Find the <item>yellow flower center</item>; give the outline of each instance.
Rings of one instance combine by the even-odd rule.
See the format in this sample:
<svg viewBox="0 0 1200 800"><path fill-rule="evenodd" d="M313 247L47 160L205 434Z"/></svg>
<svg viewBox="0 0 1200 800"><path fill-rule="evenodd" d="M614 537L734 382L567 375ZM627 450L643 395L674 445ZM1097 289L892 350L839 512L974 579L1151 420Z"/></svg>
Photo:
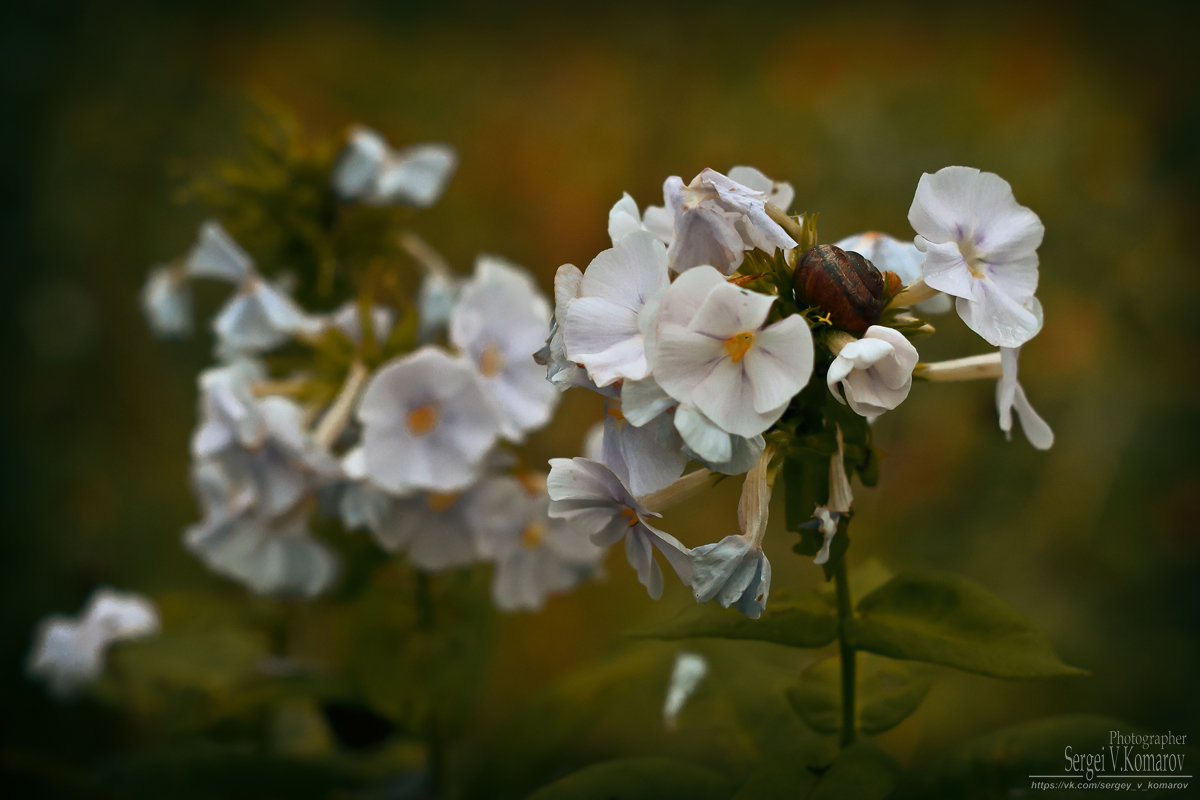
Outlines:
<svg viewBox="0 0 1200 800"><path fill-rule="evenodd" d="M485 377L493 377L499 374L503 369L505 365L505 359L503 354L496 345L488 345L482 352L479 361L479 367L481 374Z"/></svg>
<svg viewBox="0 0 1200 800"><path fill-rule="evenodd" d="M734 363L739 363L754 344L756 335L753 331L744 331L728 338L723 341L725 351L727 352Z"/></svg>
<svg viewBox="0 0 1200 800"><path fill-rule="evenodd" d="M966 263L969 273L976 279L985 277L982 266L983 260L976 247L973 239L968 238L958 243L959 250Z"/></svg>
<svg viewBox="0 0 1200 800"><path fill-rule="evenodd" d="M625 506L619 515L623 518L628 518L628 527L634 527L638 522L638 518L636 513L630 506Z"/></svg>
<svg viewBox="0 0 1200 800"><path fill-rule="evenodd" d="M456 502L459 496L458 494L450 493L429 493L427 496L427 503L431 511L435 513L439 513L446 510Z"/></svg>
<svg viewBox="0 0 1200 800"><path fill-rule="evenodd" d="M419 407L408 413L407 418L407 424L411 433L416 436L423 436L429 433L436 426L438 419L438 412L435 406L430 403Z"/></svg>
<svg viewBox="0 0 1200 800"><path fill-rule="evenodd" d="M547 532L546 524L539 522L534 522L524 528L521 534L521 545L527 549L533 549L539 546L542 542Z"/></svg>

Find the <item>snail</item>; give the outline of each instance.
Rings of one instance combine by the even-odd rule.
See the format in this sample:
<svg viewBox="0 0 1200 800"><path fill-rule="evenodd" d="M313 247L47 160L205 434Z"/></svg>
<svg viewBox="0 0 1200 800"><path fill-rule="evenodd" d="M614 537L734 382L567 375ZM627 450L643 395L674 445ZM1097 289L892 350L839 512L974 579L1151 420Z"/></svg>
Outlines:
<svg viewBox="0 0 1200 800"><path fill-rule="evenodd" d="M881 272L859 253L845 251L833 245L817 245L803 254L795 269L793 286L798 303L817 307L826 314L834 327L862 336L870 326L878 321L889 297L901 288L901 279L893 272Z"/></svg>

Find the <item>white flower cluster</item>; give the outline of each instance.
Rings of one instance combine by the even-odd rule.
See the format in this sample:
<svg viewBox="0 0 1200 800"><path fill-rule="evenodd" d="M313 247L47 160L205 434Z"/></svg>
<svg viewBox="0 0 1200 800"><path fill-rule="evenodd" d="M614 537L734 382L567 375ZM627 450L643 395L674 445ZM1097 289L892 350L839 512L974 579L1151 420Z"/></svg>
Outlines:
<svg viewBox="0 0 1200 800"><path fill-rule="evenodd" d="M92 594L82 614L76 619L55 614L42 620L35 633L33 648L28 657L26 668L30 676L46 681L51 694L61 699L69 699L98 678L103 669L107 650L113 644L119 641L142 638L159 633L160 622L157 610L148 599L133 593L119 593L102 587Z"/></svg>
<svg viewBox="0 0 1200 800"><path fill-rule="evenodd" d="M549 594L569 589L596 570L601 552L548 516L544 475L511 474L502 442L518 443L550 420L559 398L530 355L542 341L550 315L549 305L525 272L495 257L480 257L473 277L462 285L446 319L452 352L431 343L381 366L368 381L357 407L362 442L343 460L348 483L339 503L343 521L348 527L366 527L386 551L405 550L415 566L435 572L488 559L497 565L492 594L498 606L507 609L538 609Z"/></svg>
<svg viewBox="0 0 1200 800"><path fill-rule="evenodd" d="M907 399L920 356L903 333L884 324L867 324L861 338L834 328L828 316L780 302L784 291L753 270L767 263L796 268L803 225L786 214L794 191L751 168L737 167L726 176L706 168L688 184L673 176L664 183L664 205L641 212L627 194L610 211L608 228L612 244L583 270L564 264L555 275L555 313L546 345L537 356L560 391L577 385L603 395L606 413L599 452L591 459L553 460L549 482L552 516L568 520L602 547L624 540L629 561L653 597L662 592L662 573L652 554L657 549L701 602L711 599L758 617L769 593L770 567L761 547L775 465L766 439L821 363L832 397L871 420ZM929 314L948 311L948 300L935 290L958 296L958 314L991 343L1012 349L1032 337L1041 325L1041 308L1033 294L1041 225L1031 211L1017 205L1007 184L994 175L953 166L921 179L910 216L919 235L914 246L877 233L860 234L839 243L874 261L879 270L894 272L896 287L870 298L880 311L891 299ZM740 534L692 550L648 522L663 498L709 470L734 475L748 472L739 509ZM1015 350L1006 350L999 398L1002 426L1007 431L1014 406L1036 446L1048 446L1049 430L1033 413L1015 379ZM838 498L818 508L813 519L825 535L824 562L840 516L849 512L849 489L838 450ZM706 469L681 478L687 462L695 460Z"/></svg>
<svg viewBox="0 0 1200 800"><path fill-rule="evenodd" d="M185 545L213 570L264 594L313 596L329 588L338 573L336 553L308 530L314 511L333 512L347 528L367 528L387 552L404 552L418 569L436 571L488 560L495 564L494 598L505 609L539 608L550 593L566 590L597 570L600 550L549 517L544 475L515 474L502 445L519 443L549 421L560 397L530 356L542 343L552 310L527 272L497 257L481 256L470 279L456 278L436 253L412 234L401 234L401 243L425 270L416 300L416 349L386 351L387 361L371 363L364 353L364 321L369 319L375 352L388 341L399 317L394 309L353 300L328 314L310 313L259 275L250 257L217 222L203 225L197 243L177 266L155 271L143 296L152 325L165 334L182 332L192 325L186 291L192 278L207 277L234 283L238 291L213 321L221 364L200 375L200 423L192 439L192 480L204 517L185 532ZM428 205L436 200L456 162L452 150L436 144L393 153L374 132L356 127L331 176L331 190L346 203ZM280 380L271 377L264 355L291 340L316 344L330 335L348 342L344 384L331 402L306 402L309 376L302 368Z"/></svg>

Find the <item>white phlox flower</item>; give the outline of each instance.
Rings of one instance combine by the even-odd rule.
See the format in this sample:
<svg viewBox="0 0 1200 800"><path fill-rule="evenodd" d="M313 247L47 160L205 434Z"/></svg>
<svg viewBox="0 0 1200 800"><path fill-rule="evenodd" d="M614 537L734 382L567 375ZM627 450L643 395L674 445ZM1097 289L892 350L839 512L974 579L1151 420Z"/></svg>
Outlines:
<svg viewBox="0 0 1200 800"><path fill-rule="evenodd" d="M703 265L715 267L728 276L741 265L746 250L757 248L771 254L777 249L794 249L798 244L767 212L766 205L772 197L765 192L749 187L711 169L705 169L686 186L678 176L669 177L664 184L665 205L674 218L674 236L667 254L671 272L679 273ZM790 185L784 191L781 187L774 196L790 201ZM747 169L740 174L745 178L753 173L767 180L759 171Z"/></svg>
<svg viewBox="0 0 1200 800"><path fill-rule="evenodd" d="M152 270L142 290L140 298L143 311L153 332L160 337L181 337L189 335L193 328L193 308L191 287L186 269L176 266L160 266Z"/></svg>
<svg viewBox="0 0 1200 800"><path fill-rule="evenodd" d="M527 272L495 257L483 256L478 259L474 275L464 286L450 321L449 339L475 364L485 395L494 403L503 436L512 441L522 441L526 432L543 427L548 422L559 400L559 393L546 381L544 371L531 356L543 342L551 312L548 304Z"/></svg>
<svg viewBox="0 0 1200 800"><path fill-rule="evenodd" d="M1019 348L1000 348L1002 374L996 389L996 400L1001 430L1005 432L1007 438L1011 440L1012 420L1012 411L1015 409L1027 439L1036 449L1047 450L1053 445L1054 435L1047 423L1038 415L1029 402L1023 389L1017 380Z"/></svg>
<svg viewBox="0 0 1200 800"><path fill-rule="evenodd" d="M674 425L682 440L684 454L699 461L709 470L729 475L743 474L751 468L763 451L765 441L762 434L746 437L731 434L713 422L693 404L681 403L676 409L673 416Z"/></svg>
<svg viewBox="0 0 1200 800"><path fill-rule="evenodd" d="M664 701L663 710L664 726L669 730L676 729L678 716L689 698L693 695L708 671L707 661L702 655L681 651L676 657Z"/></svg>
<svg viewBox="0 0 1200 800"><path fill-rule="evenodd" d="M693 592L698 603L715 600L723 607L735 606L749 618L756 619L761 616L769 596L771 575L771 565L762 549L768 518L771 489L770 463L774 454L773 448L766 448L746 476L738 509L740 533L726 537L717 543L705 545L693 549Z"/></svg>
<svg viewBox="0 0 1200 800"><path fill-rule="evenodd" d="M600 547L607 547L623 539L628 560L652 598L659 599L664 587L663 573L653 556L653 550L658 548L686 586L691 584L690 550L673 537L649 525L645 519L655 515L637 500L612 470L602 464L581 458L550 460L551 470L547 480L547 490L550 498L549 517L564 520L582 534L590 535L592 543Z"/></svg>
<svg viewBox="0 0 1200 800"><path fill-rule="evenodd" d="M848 405L858 414L870 419L895 408L907 398L911 388L913 370L919 359L918 350L900 333L890 327L871 325L861 339L851 340L843 345L828 370L826 378L829 389L838 401Z"/></svg>
<svg viewBox="0 0 1200 800"><path fill-rule="evenodd" d="M781 211L788 212L795 196L794 189L790 183L785 181L774 181L756 168L748 166L735 166L728 171L727 177L732 181L766 196L767 201L778 207Z"/></svg>
<svg viewBox="0 0 1200 800"><path fill-rule="evenodd" d="M707 469L729 475L741 474L749 470L763 449L764 436L745 437L729 434L710 420L693 404L678 402L664 391L651 376L640 381L623 381L620 391L621 415L628 424L640 430L647 429L655 431L653 442L643 433L630 433L641 438L642 449L655 448L657 463L664 464L675 457L684 462L690 459L700 461ZM664 451L680 451L677 456ZM666 472L660 466L655 472Z"/></svg>
<svg viewBox="0 0 1200 800"><path fill-rule="evenodd" d="M340 156L332 174L333 189L344 200L362 202L371 205L384 205L394 203L424 208L436 203L457 165L457 155L451 147L439 144L421 144L393 152L381 135L363 125L351 129L347 144Z"/></svg>
<svg viewBox="0 0 1200 800"><path fill-rule="evenodd" d="M610 210L608 220L608 232L613 245L617 245L628 235L635 232L648 232L666 245L670 245L674 236L674 220L672 214L663 206L648 206L643 214L639 213L636 201L626 192L621 199Z"/></svg>
<svg viewBox="0 0 1200 800"><path fill-rule="evenodd" d="M646 355L645 331L653 323L652 312L647 313L669 285L665 246L648 233L636 232L624 237L619 244L598 254L583 274L577 297L567 302L564 316L560 321L564 336L565 354L569 360L583 365L592 381L599 387L606 387L621 379L640 380L651 374Z"/></svg>
<svg viewBox="0 0 1200 800"><path fill-rule="evenodd" d="M535 362L546 368L546 378L560 393L576 385L595 391L600 391L591 380L583 367L567 357L564 336L560 322L565 316L567 305L579 296L583 273L574 265L565 264L560 266L555 275L555 309L550 322L549 333L542 348L534 354Z"/></svg>
<svg viewBox="0 0 1200 800"><path fill-rule="evenodd" d="M685 272L667 290L660 301L658 327L652 354L652 372L663 390L680 402L693 404L711 421L728 433L749 437L760 435L781 417L792 397L807 384L815 362L812 337L805 319L795 314L763 327L775 298L730 285L717 270L703 265Z"/></svg>
<svg viewBox="0 0 1200 800"><path fill-rule="evenodd" d="M484 555L495 564L491 596L498 607L506 611L541 609L550 595L568 591L596 572L605 552L564 520L551 518L548 513L549 499L545 487L546 476L523 473L518 477L503 477L490 482L486 490L493 496L489 504L494 508L486 515L475 513L475 528Z"/></svg>
<svg viewBox="0 0 1200 800"><path fill-rule="evenodd" d="M161 626L158 612L152 602L138 594L116 592L105 587L94 591L78 619L55 614L41 621L36 628L33 646L27 658L26 671L29 676L46 682L49 692L59 699L69 699L98 678L103 669L107 649L115 642L147 637L158 633Z"/></svg>
<svg viewBox="0 0 1200 800"><path fill-rule="evenodd" d="M1018 347L1033 338L1042 326L1042 308L1034 295L1038 281L1038 249L1045 229L1035 212L1018 204L1007 181L994 174L959 166L950 166L920 178L908 218L917 234L915 245L925 253L924 280L928 286L956 297L956 310L967 325L995 347Z"/></svg>
<svg viewBox="0 0 1200 800"><path fill-rule="evenodd" d="M836 242L835 246L845 251L859 253L881 271L890 271L896 274L906 286L922 278L923 274L925 257L913 242L900 240L884 233L871 231L854 235ZM954 307L949 295L939 293L915 304L914 309L927 314L946 314Z"/></svg>
<svg viewBox="0 0 1200 800"><path fill-rule="evenodd" d="M500 434L500 423L493 402L487 397L472 365L461 358L454 358L433 346L425 346L385 365L372 376L360 399L356 415L363 425L362 442L366 475L381 487L397 494L419 489L437 492L463 491L476 479L479 465Z"/></svg>
<svg viewBox="0 0 1200 800"><path fill-rule="evenodd" d="M681 476L689 458L683 451L681 438L675 429L671 415L661 413L640 427L634 425L623 415L620 400L608 399L605 403L604 429L600 461L619 475L636 497L666 488Z"/></svg>

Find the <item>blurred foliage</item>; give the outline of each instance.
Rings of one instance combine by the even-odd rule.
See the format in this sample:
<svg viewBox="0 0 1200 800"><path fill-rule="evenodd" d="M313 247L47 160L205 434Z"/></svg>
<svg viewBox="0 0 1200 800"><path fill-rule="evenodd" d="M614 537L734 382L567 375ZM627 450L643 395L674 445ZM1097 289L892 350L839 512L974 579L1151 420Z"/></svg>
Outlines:
<svg viewBox="0 0 1200 800"><path fill-rule="evenodd" d="M446 697L478 700L444 766L464 797L521 797L587 768L637 772L644 760L594 767L609 759L667 758L734 776L746 796L769 797L804 785L880 797L889 787L837 788L835 778L867 774L853 762L897 758L926 782L900 785L903 796L995 796L1072 742L1126 721L1152 733L1196 722L1198 508L1196 298L1200 293L1191 232L1200 168L1200 83L1184 4L1015 4L1004 9L945 4L684 4L520 14L509 7L402 4L104 4L81 2L4 9L1 82L15 121L4 129L5 179L17 195L0 222L8 248L13 313L5 315L7 553L0 627L0 768L17 796L414 796L425 755L411 728L425 698L404 683L445 667ZM322 182L343 130L354 121L372 124L397 146L436 139L459 148L462 163L442 203L420 217L420 231L464 274L480 250L528 265L547 289L560 262L583 264L606 245L605 213L622 191L657 204L665 176L748 163L797 186L797 207L818 211L828 241L871 227L906 237L906 213L919 173L959 162L1001 173L1046 225L1040 289L1047 327L1023 352L1022 383L1058 436L1046 455L997 433L991 385L916 386L909 401L873 428L878 487L857 492L852 567L875 555L898 571L931 568L965 574L1027 616L1086 679L1013 683L944 671L921 709L879 739L891 757L865 746L834 761L835 741L804 726L785 698L801 673L826 655L750 641L695 640L684 645L710 657L710 674L669 733L659 714L676 642L646 643L622 634L667 627L692 600L677 586L655 605L615 558L609 580L552 602L544 614L506 617L484 632L468 609L437 604L451 631L443 642L419 634L396 665L385 643L408 638L416 589L386 563L371 562L337 597L302 606L261 601L207 572L179 546L181 529L198 514L186 486L187 440L194 421L194 374L209 361L211 341L154 342L136 309L137 293L149 265L177 257L215 202L235 235L264 231L247 246L258 259L319 276L332 258L369 277L373 260L402 254L353 252L361 231L387 223L377 208L339 217ZM98 582L147 591L164 610L164 637L114 649L108 674L86 702L54 704L20 674L35 621L47 613L74 611ZM312 166L299 174L262 159L254 185L275 170L279 192L256 198L235 172L208 186L194 180L227 157L244 165L254 146L241 124L260 106L293 108L305 136L277 114L256 133ZM824 583L820 571L792 553L780 497L766 544L775 569L771 608L785 610ZM716 540L735 528L736 480L663 521L689 546ZM601 413L597 403L568 394L555 427L531 439L532 461L578 452L580 432ZM927 360L981 352L980 342L949 318L917 345ZM463 577L463 603L484 602L482 572ZM333 227L296 228L316 208ZM361 536L334 542L367 559ZM363 656L355 671L331 658L352 651ZM805 763L833 763L819 779ZM851 575L859 598L874 587Z"/></svg>

